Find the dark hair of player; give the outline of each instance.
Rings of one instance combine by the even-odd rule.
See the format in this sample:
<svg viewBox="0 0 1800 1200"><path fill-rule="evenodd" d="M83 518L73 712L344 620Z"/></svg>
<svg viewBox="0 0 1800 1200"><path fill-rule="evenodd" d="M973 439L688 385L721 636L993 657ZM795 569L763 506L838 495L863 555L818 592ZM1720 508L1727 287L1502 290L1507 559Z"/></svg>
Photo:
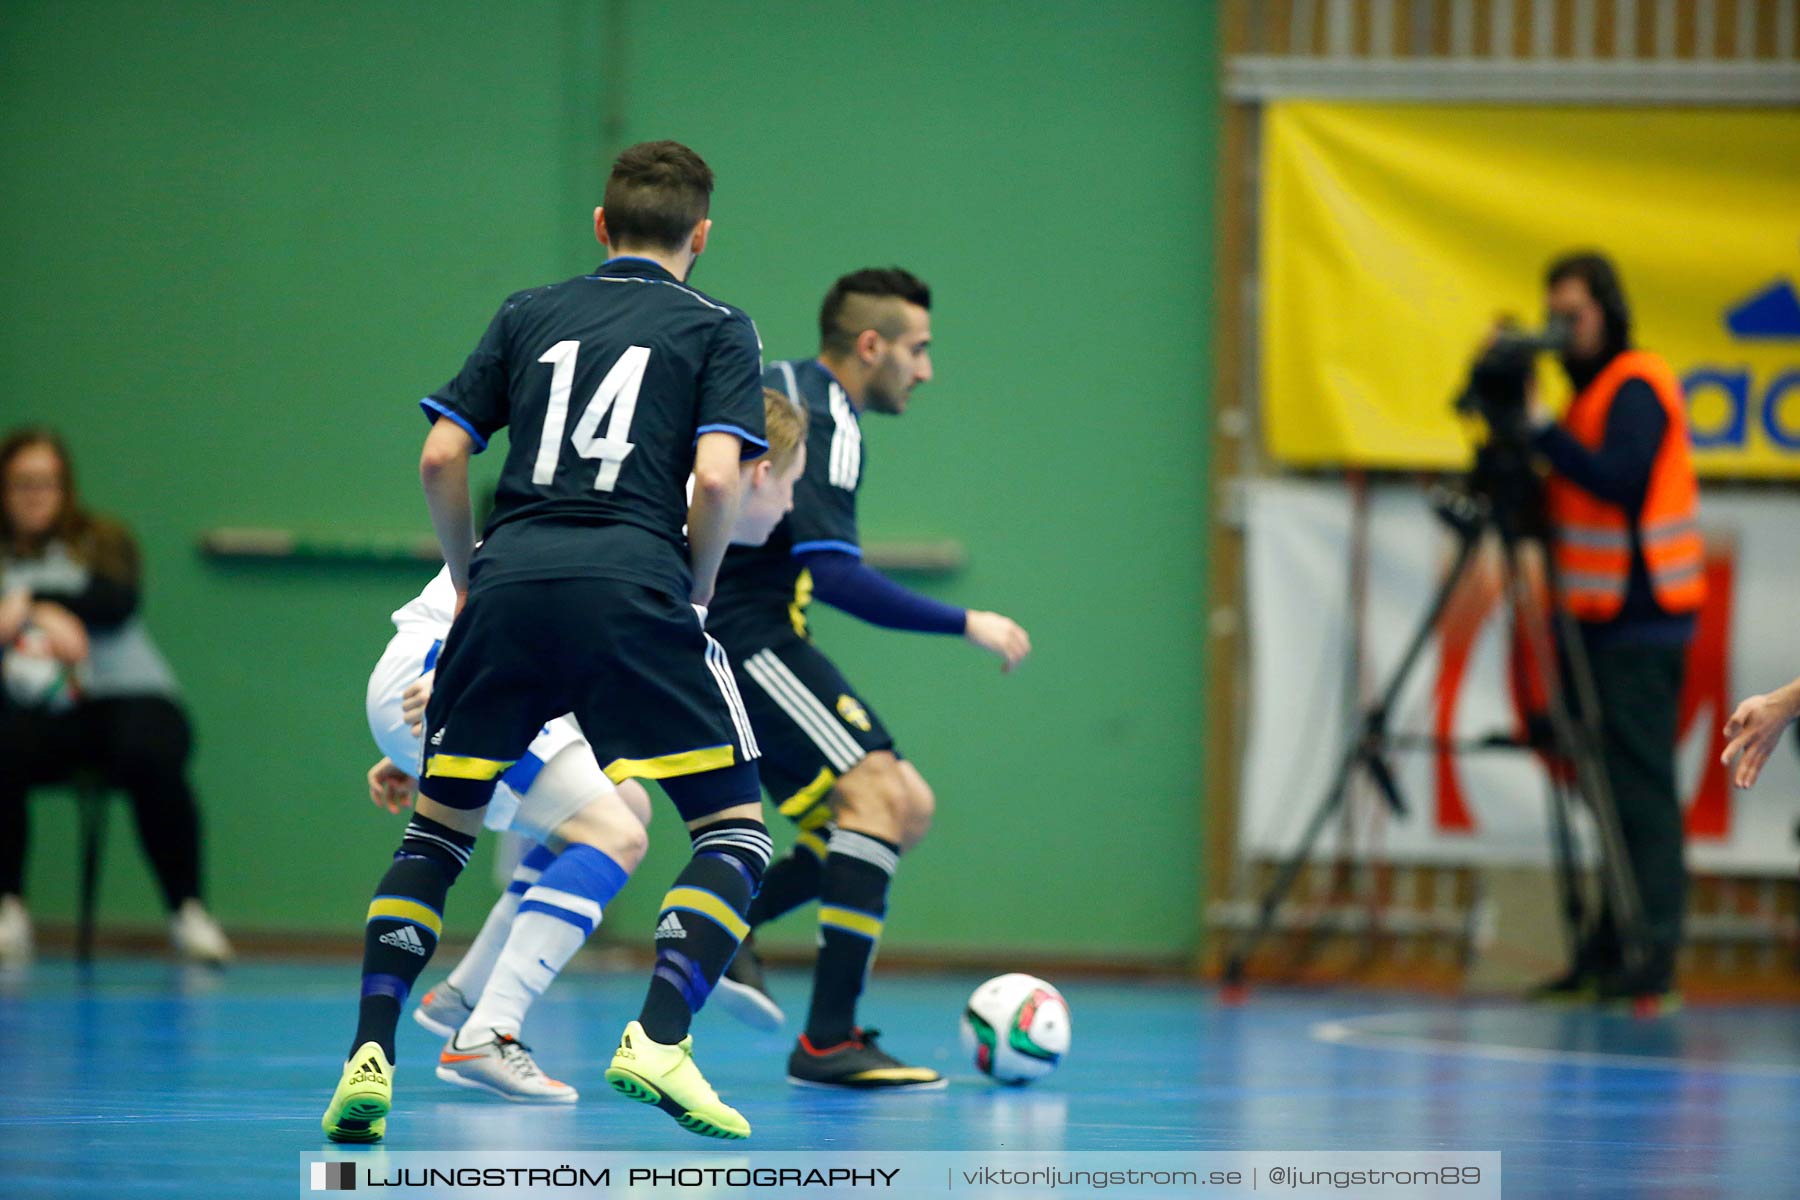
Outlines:
<svg viewBox="0 0 1800 1200"><path fill-rule="evenodd" d="M1568 278L1580 279L1602 311L1605 327L1604 348L1610 358L1631 346L1631 319L1628 305L1616 267L1608 257L1596 251L1579 251L1559 256L1546 270L1545 287L1554 287Z"/></svg>
<svg viewBox="0 0 1800 1200"><path fill-rule="evenodd" d="M863 330L873 328L889 339L899 337L904 330L899 306L881 302L896 299L930 310L930 289L922 280L899 267L888 268L866 268L843 276L832 285L822 304L819 318L821 350L838 354L849 354Z"/></svg>
<svg viewBox="0 0 1800 1200"><path fill-rule="evenodd" d="M605 224L612 248L639 247L679 252L698 224L707 217L714 180L713 172L696 152L677 142L667 140L635 144L621 152L614 163L604 191Z"/></svg>
<svg viewBox="0 0 1800 1200"><path fill-rule="evenodd" d="M36 557L50 540L61 540L72 558L99 573L122 580L136 577L136 550L123 524L90 511L79 500L72 463L66 443L54 430L41 427L25 427L8 432L0 441L0 483L2 487L17 455L34 446L45 446L55 454L60 472L61 507L55 521L42 537L30 538L13 528L4 507L0 505L0 552L26 557Z"/></svg>
<svg viewBox="0 0 1800 1200"><path fill-rule="evenodd" d="M774 470L778 472L787 468L806 441L808 418L805 408L797 404L784 392L777 389L765 387L763 391L765 404L765 428L769 446L768 457Z"/></svg>

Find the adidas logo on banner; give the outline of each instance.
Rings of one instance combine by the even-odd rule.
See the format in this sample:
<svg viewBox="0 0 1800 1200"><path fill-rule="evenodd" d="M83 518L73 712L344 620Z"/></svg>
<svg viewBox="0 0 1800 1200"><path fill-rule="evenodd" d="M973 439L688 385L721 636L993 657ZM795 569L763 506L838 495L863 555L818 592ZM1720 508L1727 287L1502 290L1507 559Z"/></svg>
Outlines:
<svg viewBox="0 0 1800 1200"><path fill-rule="evenodd" d="M425 946L411 925L403 925L397 929L381 936L378 940L382 943L425 957L427 953Z"/></svg>
<svg viewBox="0 0 1800 1200"><path fill-rule="evenodd" d="M332 1161L311 1163L311 1191L340 1190L356 1190L355 1163L348 1161Z"/></svg>
<svg viewBox="0 0 1800 1200"><path fill-rule="evenodd" d="M687 936L686 931L677 918L675 912L670 912L662 920L657 927L654 935L656 939L683 939Z"/></svg>

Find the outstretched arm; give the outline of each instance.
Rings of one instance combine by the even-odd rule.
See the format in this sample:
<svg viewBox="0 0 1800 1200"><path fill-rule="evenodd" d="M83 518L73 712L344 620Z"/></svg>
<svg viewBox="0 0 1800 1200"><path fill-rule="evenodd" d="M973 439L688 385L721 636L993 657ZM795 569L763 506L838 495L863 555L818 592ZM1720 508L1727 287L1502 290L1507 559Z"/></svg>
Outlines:
<svg viewBox="0 0 1800 1200"><path fill-rule="evenodd" d="M1769 693L1749 697L1738 705L1723 730L1728 741L1720 761L1729 768L1734 766L1733 781L1737 787L1746 789L1754 785L1786 726L1800 716L1800 678Z"/></svg>
<svg viewBox="0 0 1800 1200"><path fill-rule="evenodd" d="M967 611L935 600L898 584L862 562L861 558L846 551L809 551L797 556L813 577L813 596L855 617L878 626L916 632L960 635L965 632Z"/></svg>
<svg viewBox="0 0 1800 1200"><path fill-rule="evenodd" d="M810 551L799 556L813 577L813 596L857 618L882 627L919 632L962 635L972 643L1004 659L1005 671L1011 671L1030 651L1029 635L1013 621L996 613L950 606L901 586L862 562L858 556L843 551Z"/></svg>

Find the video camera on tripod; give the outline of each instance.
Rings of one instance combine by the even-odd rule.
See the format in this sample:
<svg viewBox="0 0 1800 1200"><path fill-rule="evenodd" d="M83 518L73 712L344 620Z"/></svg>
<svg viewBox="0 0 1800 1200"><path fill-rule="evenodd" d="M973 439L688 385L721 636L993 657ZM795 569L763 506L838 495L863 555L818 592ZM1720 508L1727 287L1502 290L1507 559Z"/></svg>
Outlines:
<svg viewBox="0 0 1800 1200"><path fill-rule="evenodd" d="M1539 353L1563 353L1570 345L1573 327L1566 317L1550 316L1541 330L1525 330L1510 320L1504 322L1472 366L1466 387L1453 401L1454 410L1466 416L1481 416L1496 437L1520 436L1524 433L1528 386Z"/></svg>
<svg viewBox="0 0 1800 1200"><path fill-rule="evenodd" d="M1566 769L1547 771L1553 854L1565 928L1571 946L1579 944L1597 907L1609 908L1620 935L1625 962L1632 966L1647 954L1639 897L1610 788L1599 758L1598 701L1582 642L1558 600L1560 588L1551 554L1542 553L1544 593L1539 596L1524 565L1523 543L1551 541L1542 477L1533 461L1527 412L1530 385L1538 354L1565 352L1573 333L1568 320L1551 316L1541 330L1527 331L1504 323L1477 358L1453 406L1458 413L1484 420L1489 436L1458 483L1433 487L1431 505L1458 537L1454 559L1384 686L1360 714L1331 783L1292 853L1261 895L1256 919L1226 960L1225 983L1242 986L1250 957L1275 925L1277 913L1331 816L1345 803L1353 775L1364 773L1396 817L1409 812L1387 755L1394 749L1482 750L1505 747L1545 754ZM1527 629L1523 639L1536 678L1550 682L1540 710L1527 714L1525 737L1496 735L1470 742L1395 734L1388 726L1407 677L1418 663L1452 597L1491 530L1500 544L1509 605ZM1572 813L1577 801L1594 817L1600 855L1598 897L1587 897L1578 869Z"/></svg>
<svg viewBox="0 0 1800 1200"><path fill-rule="evenodd" d="M1482 419L1489 438L1478 447L1473 462L1457 486L1443 485L1434 490L1433 504L1440 518L1462 533L1469 522L1495 521L1506 538L1543 538L1547 533L1542 484L1531 458L1527 415L1529 388L1539 353L1563 353L1571 343L1572 327L1566 318L1551 316L1541 330L1526 330L1509 320L1502 325L1474 362L1464 388L1452 400L1452 409L1462 416Z"/></svg>

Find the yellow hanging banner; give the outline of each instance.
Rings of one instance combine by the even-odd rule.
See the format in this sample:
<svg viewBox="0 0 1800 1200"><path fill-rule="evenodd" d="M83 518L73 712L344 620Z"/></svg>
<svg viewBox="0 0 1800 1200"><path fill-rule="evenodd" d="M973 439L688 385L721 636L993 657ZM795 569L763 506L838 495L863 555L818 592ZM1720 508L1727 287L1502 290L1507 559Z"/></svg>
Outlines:
<svg viewBox="0 0 1800 1200"><path fill-rule="evenodd" d="M1478 343L1498 315L1510 314L1533 326L1541 320L1544 266L1571 249L1599 249L1617 262L1632 310L1635 342L1666 357L1684 382L1699 472L1715 476L1800 477L1800 113L1785 111L1586 109L1287 102L1266 110L1263 149L1261 381L1266 445L1273 458L1287 465L1458 469L1469 460L1469 431L1449 410Z"/></svg>

